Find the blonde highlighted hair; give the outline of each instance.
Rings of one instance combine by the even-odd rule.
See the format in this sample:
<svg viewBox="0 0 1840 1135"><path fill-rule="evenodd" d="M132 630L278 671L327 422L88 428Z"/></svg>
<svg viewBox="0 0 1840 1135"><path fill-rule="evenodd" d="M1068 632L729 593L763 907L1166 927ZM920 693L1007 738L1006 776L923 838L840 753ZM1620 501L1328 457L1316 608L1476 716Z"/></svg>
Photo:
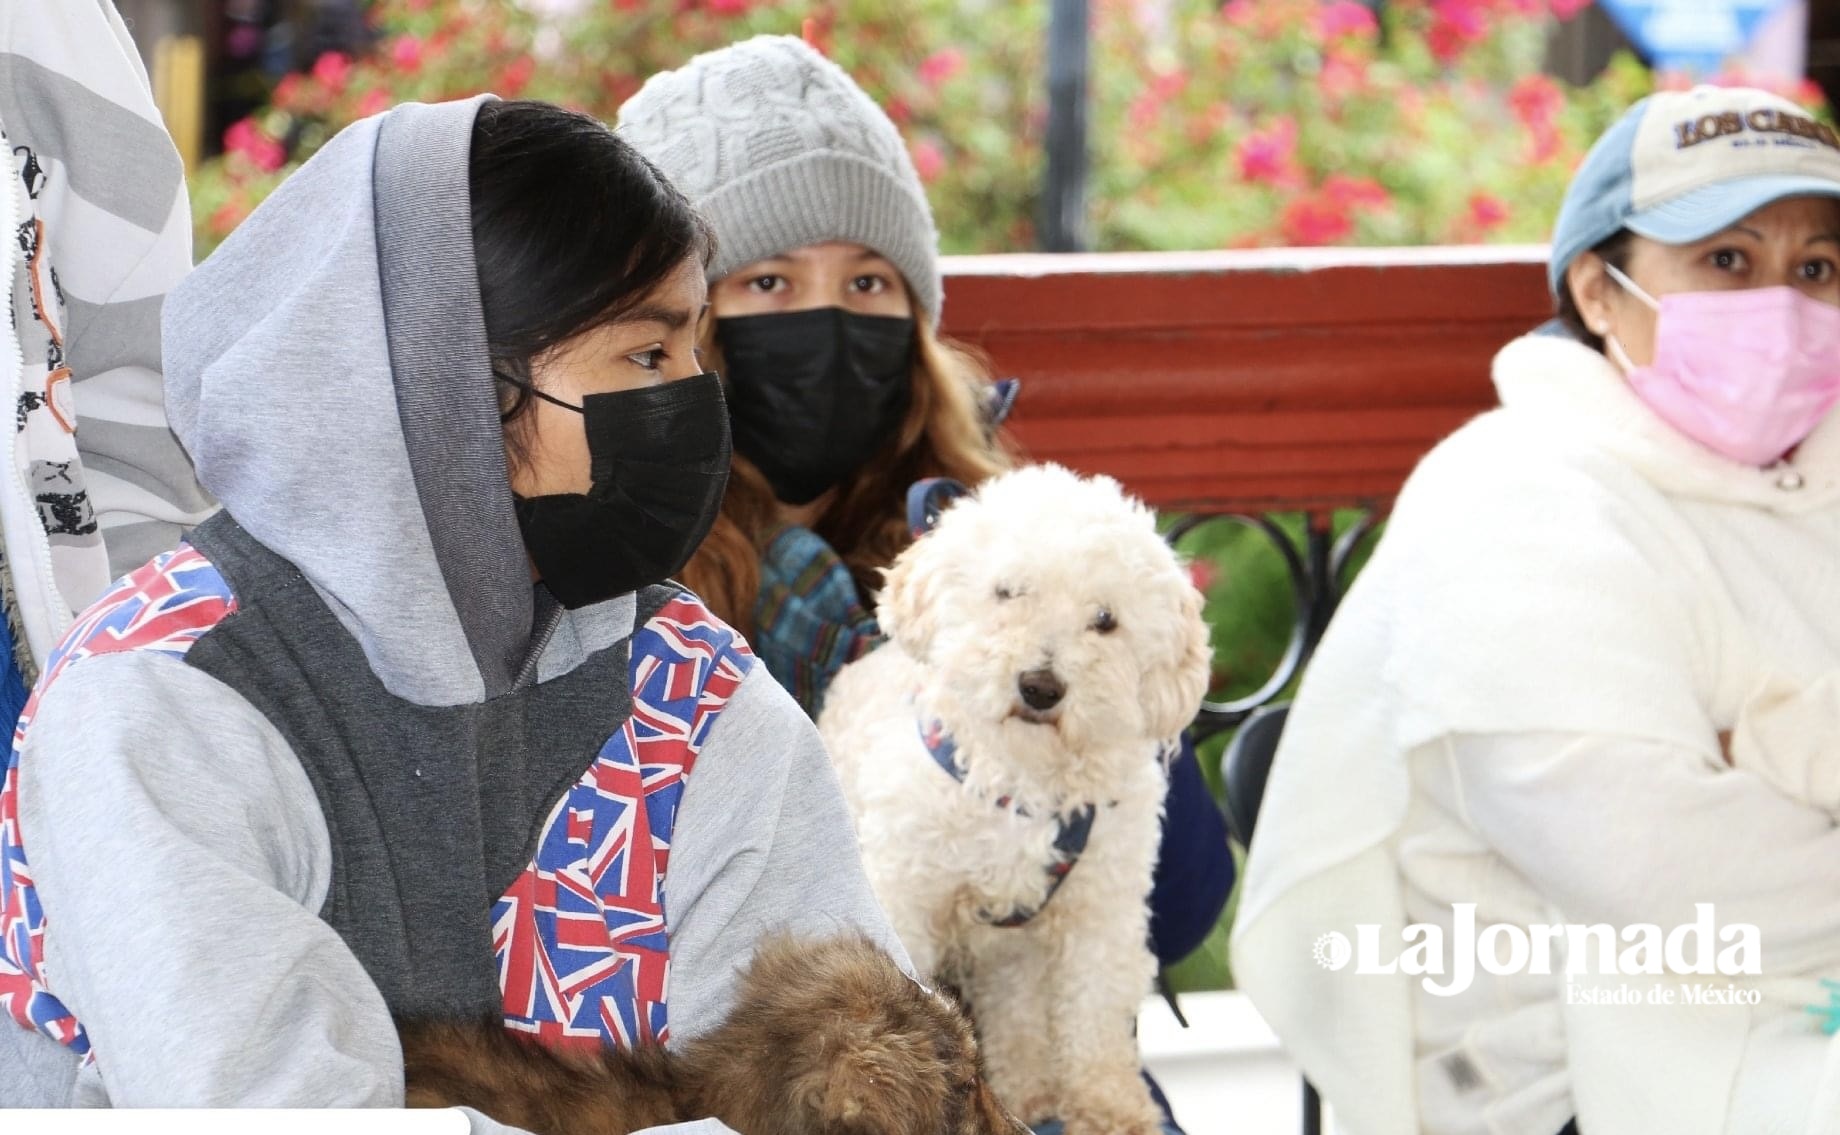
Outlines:
<svg viewBox="0 0 1840 1135"><path fill-rule="evenodd" d="M883 571L912 540L905 516L905 492L914 481L929 477L950 477L972 486L1010 467L1014 458L1005 440L987 421L992 386L987 364L975 350L940 338L924 316L917 321L911 404L894 437L842 484L812 526L849 567L865 605L872 609ZM753 464L736 453L720 517L680 576L723 621L751 636L755 631L753 613L761 581L761 555L779 527L779 506L765 478ZM703 351L716 370L721 364L713 340L713 323Z"/></svg>

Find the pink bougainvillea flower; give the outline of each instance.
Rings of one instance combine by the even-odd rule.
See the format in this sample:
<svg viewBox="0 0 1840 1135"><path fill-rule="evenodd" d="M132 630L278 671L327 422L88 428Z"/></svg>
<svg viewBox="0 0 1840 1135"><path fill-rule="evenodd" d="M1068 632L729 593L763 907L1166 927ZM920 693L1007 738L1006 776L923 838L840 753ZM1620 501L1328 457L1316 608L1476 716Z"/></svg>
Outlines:
<svg viewBox="0 0 1840 1135"><path fill-rule="evenodd" d="M247 215L248 210L238 201L232 200L215 209L206 223L213 234L221 239L235 229Z"/></svg>
<svg viewBox="0 0 1840 1135"><path fill-rule="evenodd" d="M312 77L322 84L330 91L335 94L342 92L351 72L351 64L346 56L338 52L328 52L321 55L314 64L311 70Z"/></svg>
<svg viewBox="0 0 1840 1135"><path fill-rule="evenodd" d="M1321 8L1317 15L1317 29L1323 40L1333 40L1353 36L1367 37L1378 33L1378 23L1369 8L1355 0L1332 0Z"/></svg>
<svg viewBox="0 0 1840 1135"><path fill-rule="evenodd" d="M225 131L224 146L226 152L242 156L259 169L269 173L279 168L285 161L285 150L280 143L266 134L249 118L244 118L233 124Z"/></svg>
<svg viewBox="0 0 1840 1135"><path fill-rule="evenodd" d="M520 55L505 65L497 72L494 85L496 93L506 97L517 97L532 78L536 66L533 58L528 55Z"/></svg>
<svg viewBox="0 0 1840 1135"><path fill-rule="evenodd" d="M1188 563L1188 574L1191 582L1195 588L1205 594L1211 589L1218 577L1218 571L1210 561L1202 558L1195 558Z"/></svg>
<svg viewBox="0 0 1840 1135"><path fill-rule="evenodd" d="M1297 127L1295 120L1287 116L1279 119L1269 129L1253 132L1242 138L1235 151L1240 177L1253 183L1284 184L1297 180L1295 158Z"/></svg>
<svg viewBox="0 0 1840 1135"><path fill-rule="evenodd" d="M801 22L799 37L820 54L829 57L832 33L835 20L834 12L821 11L819 15L805 17Z"/></svg>
<svg viewBox="0 0 1840 1135"><path fill-rule="evenodd" d="M1184 90L1189 80L1188 72L1180 68L1157 71L1150 81L1150 93L1159 99L1166 100L1173 98Z"/></svg>
<svg viewBox="0 0 1840 1135"><path fill-rule="evenodd" d="M1327 101L1333 104L1347 99L1364 91L1369 86L1369 75L1364 61L1332 48L1324 52L1322 65L1317 78L1317 86Z"/></svg>
<svg viewBox="0 0 1840 1135"><path fill-rule="evenodd" d="M1223 17L1231 24L1236 26L1248 24L1256 14L1256 6L1253 0L1230 0L1221 9Z"/></svg>
<svg viewBox="0 0 1840 1135"><path fill-rule="evenodd" d="M1484 193L1476 193L1469 198L1469 218L1478 229L1485 232L1498 228L1509 219L1510 213L1508 206L1497 197Z"/></svg>
<svg viewBox="0 0 1840 1135"><path fill-rule="evenodd" d="M1450 63L1462 55L1467 45L1460 35L1448 24L1440 20L1435 22L1426 35L1426 43L1435 58L1444 63Z"/></svg>
<svg viewBox="0 0 1840 1135"><path fill-rule="evenodd" d="M1509 105L1530 136L1530 152L1533 162L1545 162L1554 157L1561 149L1561 139L1557 123L1558 117L1565 104L1565 94L1558 84L1544 75L1535 74L1524 77L1516 82L1509 95Z"/></svg>
<svg viewBox="0 0 1840 1135"><path fill-rule="evenodd" d="M1433 0L1433 23L1427 34L1427 44L1434 56L1442 62L1449 63L1462 55L1469 47L1486 37L1488 32L1488 17L1485 0Z"/></svg>
<svg viewBox="0 0 1840 1135"><path fill-rule="evenodd" d="M945 47L928 56L919 66L918 73L922 81L931 87L937 88L949 81L962 71L966 62L964 52L956 47Z"/></svg>
<svg viewBox="0 0 1840 1135"><path fill-rule="evenodd" d="M1531 74L1518 79L1509 93L1509 103L1517 118L1530 129L1548 126L1563 108L1565 101L1564 93L1556 82L1544 74Z"/></svg>
<svg viewBox="0 0 1840 1135"><path fill-rule="evenodd" d="M1297 246L1316 246L1334 244L1348 237L1353 231L1353 222L1346 207L1323 195L1314 193L1295 198L1286 205L1280 221L1281 231L1287 243Z"/></svg>
<svg viewBox="0 0 1840 1135"><path fill-rule="evenodd" d="M274 89L272 96L273 105L279 109L286 110L297 109L301 85L303 81L301 76L295 72L283 76Z"/></svg>
<svg viewBox="0 0 1840 1135"><path fill-rule="evenodd" d="M1560 155L1563 148L1563 142L1560 132L1553 125L1530 130L1529 136L1528 159L1535 164L1550 162Z"/></svg>
<svg viewBox="0 0 1840 1135"><path fill-rule="evenodd" d="M1489 29L1489 0L1434 0L1433 9L1438 18L1446 22L1467 42L1474 42L1485 37Z"/></svg>
<svg viewBox="0 0 1840 1135"><path fill-rule="evenodd" d="M938 145L929 139L921 138L911 144L911 155L920 178L925 183L932 183L943 173L945 166L945 158Z"/></svg>
<svg viewBox="0 0 1840 1135"><path fill-rule="evenodd" d="M420 69L423 56L423 44L413 35L405 34L397 37L391 47L391 60L396 68L406 73L414 73Z"/></svg>
<svg viewBox="0 0 1840 1135"><path fill-rule="evenodd" d="M1154 126L1161 114L1163 103L1152 94L1145 93L1132 100L1127 111L1127 119L1134 132L1142 133Z"/></svg>
<svg viewBox="0 0 1840 1135"><path fill-rule="evenodd" d="M1549 0L1550 9L1553 15L1561 20L1569 20L1590 6L1593 0Z"/></svg>
<svg viewBox="0 0 1840 1135"><path fill-rule="evenodd" d="M370 117L383 112L391 107L392 101L389 91L382 88L373 88L361 96L357 105L357 114L361 117Z"/></svg>
<svg viewBox="0 0 1840 1135"><path fill-rule="evenodd" d="M727 16L737 16L746 14L755 0L705 0L708 10L718 15Z"/></svg>
<svg viewBox="0 0 1840 1135"><path fill-rule="evenodd" d="M1392 204L1391 196L1385 188L1371 178L1332 174L1323 184L1323 193L1331 201L1349 210L1361 209L1372 210L1383 209Z"/></svg>
<svg viewBox="0 0 1840 1135"><path fill-rule="evenodd" d="M224 150L229 153L246 153L254 140L261 133L252 120L246 117L235 122L226 129L223 139Z"/></svg>

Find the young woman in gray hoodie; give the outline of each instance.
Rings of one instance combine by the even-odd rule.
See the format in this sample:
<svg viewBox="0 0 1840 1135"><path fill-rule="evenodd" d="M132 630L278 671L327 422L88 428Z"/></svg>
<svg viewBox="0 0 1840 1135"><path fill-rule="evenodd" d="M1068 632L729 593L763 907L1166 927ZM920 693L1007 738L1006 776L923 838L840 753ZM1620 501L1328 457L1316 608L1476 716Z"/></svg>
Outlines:
<svg viewBox="0 0 1840 1135"><path fill-rule="evenodd" d="M224 512L116 586L84 614L54 654L21 722L0 797L0 1008L0 1104L327 1106L400 1104L404 1082L393 1015L496 1015L551 1045L621 1045L694 1036L722 1019L740 966L766 931L866 932L906 963L864 881L846 811L813 727L732 632L668 577L680 568L716 515L731 454L721 386L694 353L710 238L696 213L656 170L597 122L553 107L487 99L402 107L351 126L294 175L166 302L167 399L175 429Z"/></svg>

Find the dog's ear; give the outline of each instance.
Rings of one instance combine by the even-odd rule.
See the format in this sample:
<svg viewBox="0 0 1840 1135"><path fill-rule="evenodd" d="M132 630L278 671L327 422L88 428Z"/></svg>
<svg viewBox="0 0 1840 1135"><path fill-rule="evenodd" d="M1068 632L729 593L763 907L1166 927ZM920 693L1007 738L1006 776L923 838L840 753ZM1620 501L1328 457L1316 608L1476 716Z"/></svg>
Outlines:
<svg viewBox="0 0 1840 1135"><path fill-rule="evenodd" d="M950 1088L942 1066L931 1047L931 1037L878 1018L864 1020L834 1019L811 1023L801 1048L813 1058L792 1069L787 1128L805 1135L878 1135L897 1132L941 1130Z"/></svg>
<svg viewBox="0 0 1840 1135"><path fill-rule="evenodd" d="M918 539L886 569L877 612L881 628L911 658L924 663L927 659L947 584L945 573L949 568L943 550L948 538L936 530ZM954 505L954 511L965 506Z"/></svg>
<svg viewBox="0 0 1840 1135"><path fill-rule="evenodd" d="M1208 627L1202 616L1204 599L1183 569L1176 567L1179 576L1177 609L1168 641L1175 647L1145 670L1141 686L1141 696L1152 735L1159 739L1173 738L1191 723L1206 693L1211 677L1211 651L1208 639Z"/></svg>
<svg viewBox="0 0 1840 1135"><path fill-rule="evenodd" d="M919 1102L914 1084L925 1072L909 1066L904 1053L882 1049L872 1041L864 1040L853 1046L843 1046L830 1070L830 1080L819 1115L819 1131L848 1131L881 1132L904 1130L908 1116L903 1115L904 1106Z"/></svg>

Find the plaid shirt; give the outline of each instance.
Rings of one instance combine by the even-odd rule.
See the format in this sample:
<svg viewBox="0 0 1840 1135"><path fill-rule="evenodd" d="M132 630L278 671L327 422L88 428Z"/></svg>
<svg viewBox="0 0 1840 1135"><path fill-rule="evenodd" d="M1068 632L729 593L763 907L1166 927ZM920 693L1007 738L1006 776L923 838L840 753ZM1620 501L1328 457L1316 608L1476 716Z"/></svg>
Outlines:
<svg viewBox="0 0 1840 1135"><path fill-rule="evenodd" d="M762 582L755 608L755 652L772 675L815 720L831 680L846 665L860 658L885 641L875 618L863 606L854 579L834 550L813 531L789 525L773 536L762 558Z"/></svg>

